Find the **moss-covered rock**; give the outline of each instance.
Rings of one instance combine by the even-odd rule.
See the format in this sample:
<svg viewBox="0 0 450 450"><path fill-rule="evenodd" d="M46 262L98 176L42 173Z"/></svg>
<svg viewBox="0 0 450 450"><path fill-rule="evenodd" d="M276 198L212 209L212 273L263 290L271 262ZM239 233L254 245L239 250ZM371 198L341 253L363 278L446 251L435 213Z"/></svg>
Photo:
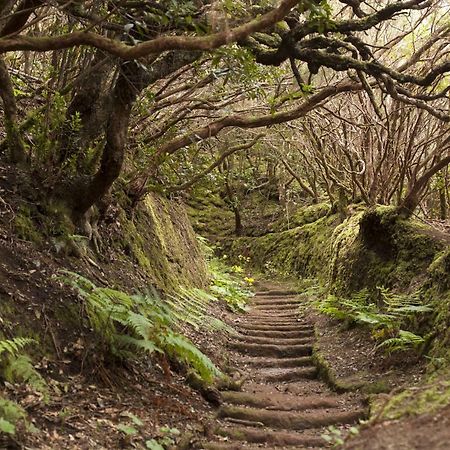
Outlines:
<svg viewBox="0 0 450 450"><path fill-rule="evenodd" d="M120 221L122 233L119 243L123 248L147 274L154 284L164 290L170 290L181 285L202 287L208 281L206 263L190 223L183 204L168 200L156 194L149 194L136 211L132 218L127 217L124 210L120 212Z"/></svg>

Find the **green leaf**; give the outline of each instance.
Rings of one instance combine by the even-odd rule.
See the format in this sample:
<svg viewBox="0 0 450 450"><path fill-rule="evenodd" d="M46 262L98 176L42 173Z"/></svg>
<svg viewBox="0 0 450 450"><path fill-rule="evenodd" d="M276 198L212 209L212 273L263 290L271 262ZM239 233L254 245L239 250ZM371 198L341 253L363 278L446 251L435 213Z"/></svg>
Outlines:
<svg viewBox="0 0 450 450"><path fill-rule="evenodd" d="M152 440L147 440L145 444L146 444L146 448L150 450L164 450L164 447L160 444L154 439L150 439Z"/></svg>
<svg viewBox="0 0 450 450"><path fill-rule="evenodd" d="M16 430L14 424L2 418L0 418L0 432L6 433L7 434L14 435Z"/></svg>
<svg viewBox="0 0 450 450"><path fill-rule="evenodd" d="M124 412L120 414L122 417L126 417L130 418L135 425L140 427L144 425L144 423L140 420L141 419L132 413L128 412Z"/></svg>
<svg viewBox="0 0 450 450"><path fill-rule="evenodd" d="M137 431L134 427L124 424L120 424L117 427L116 426L117 430L122 432L128 436L132 436L138 434L138 429Z"/></svg>

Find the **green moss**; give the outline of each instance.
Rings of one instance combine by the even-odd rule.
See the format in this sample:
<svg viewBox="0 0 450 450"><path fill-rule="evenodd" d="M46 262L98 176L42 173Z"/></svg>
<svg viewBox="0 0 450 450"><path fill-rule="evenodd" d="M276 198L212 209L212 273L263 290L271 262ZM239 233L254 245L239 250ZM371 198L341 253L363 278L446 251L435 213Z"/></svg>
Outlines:
<svg viewBox="0 0 450 450"><path fill-rule="evenodd" d="M21 206L16 214L14 221L14 227L17 234L19 238L32 242L39 245L43 243L43 237L41 233L37 228L34 220L31 208L25 206Z"/></svg>
<svg viewBox="0 0 450 450"><path fill-rule="evenodd" d="M323 217L312 223L279 233L271 233L259 238L242 238L234 240L229 250L233 254L239 254L250 257L253 265L259 270L270 273L280 274L286 276L291 275L323 279L327 278L327 261L330 255L330 248L329 244L336 222L336 216Z"/></svg>
<svg viewBox="0 0 450 450"><path fill-rule="evenodd" d="M407 416L414 416L428 413L432 413L449 405L450 403L450 381L448 381L448 374L442 375L432 383L407 389L389 399L388 402L382 405L375 403L373 410L373 415L380 417L386 420L395 420Z"/></svg>
<svg viewBox="0 0 450 450"><path fill-rule="evenodd" d="M284 231L289 228L290 229L303 226L314 222L330 214L331 208L329 204L325 203L317 203L319 204L310 205L305 207L299 208L290 216L288 221L285 217L278 220L272 227L273 231Z"/></svg>
<svg viewBox="0 0 450 450"><path fill-rule="evenodd" d="M120 221L122 228L122 236L119 243L126 253L131 256L152 281L156 285L165 290L173 290L180 285L189 286L204 286L208 279L206 264L184 209L183 205L171 202L155 194L147 195L145 201L139 206L132 218L127 217L124 211L120 212Z"/></svg>
<svg viewBox="0 0 450 450"><path fill-rule="evenodd" d="M439 290L443 292L446 290L450 289L450 247L437 254L428 269L428 272L434 284Z"/></svg>

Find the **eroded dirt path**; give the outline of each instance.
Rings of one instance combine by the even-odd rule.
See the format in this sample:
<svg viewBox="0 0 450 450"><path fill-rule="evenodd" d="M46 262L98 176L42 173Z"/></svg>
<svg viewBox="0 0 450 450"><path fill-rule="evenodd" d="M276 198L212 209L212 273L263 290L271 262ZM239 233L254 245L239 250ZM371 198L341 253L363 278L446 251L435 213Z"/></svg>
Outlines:
<svg viewBox="0 0 450 450"><path fill-rule="evenodd" d="M210 441L204 445L204 449L219 450L266 448L278 448L301 449L326 447L327 443L321 436L330 425L340 426L354 424L366 414L359 397L353 394L336 395L317 376L317 370L311 357L314 343L314 328L299 315L299 301L293 292L272 290L257 293L253 301L251 310L241 321L237 327L238 333L230 344L231 350L237 354L236 363L247 378L240 392L227 391L222 392L224 403L218 411L219 422Z"/></svg>

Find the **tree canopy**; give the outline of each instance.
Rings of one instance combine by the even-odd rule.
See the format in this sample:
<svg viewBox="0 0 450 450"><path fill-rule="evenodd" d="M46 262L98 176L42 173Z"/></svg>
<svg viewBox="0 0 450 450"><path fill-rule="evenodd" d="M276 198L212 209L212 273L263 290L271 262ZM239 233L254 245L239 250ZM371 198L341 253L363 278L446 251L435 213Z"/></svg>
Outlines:
<svg viewBox="0 0 450 450"><path fill-rule="evenodd" d="M11 161L34 171L50 195L64 200L76 222L92 207L101 204L117 180L133 205L152 189L172 194L191 189L201 181L225 184L230 171L245 184L258 187L267 171L278 185L314 202L326 195L332 203L341 195L370 204L397 204L400 214L411 215L436 177L447 181L448 149L448 74L450 67L448 56L449 13L446 1L328 1L294 0L250 2L211 1L55 1L26 0L0 2L0 90L7 133L1 147Z"/></svg>

